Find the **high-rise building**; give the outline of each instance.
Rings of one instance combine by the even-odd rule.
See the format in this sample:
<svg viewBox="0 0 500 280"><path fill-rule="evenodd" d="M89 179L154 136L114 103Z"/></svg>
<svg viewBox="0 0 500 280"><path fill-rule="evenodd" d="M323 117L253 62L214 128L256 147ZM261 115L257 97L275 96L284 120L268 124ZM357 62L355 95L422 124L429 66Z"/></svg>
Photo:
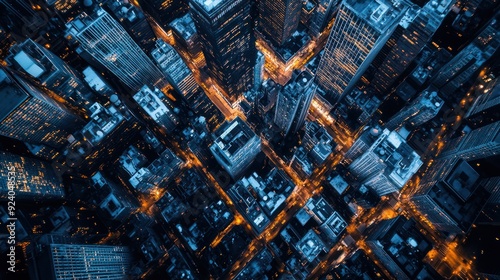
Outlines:
<svg viewBox="0 0 500 280"><path fill-rule="evenodd" d="M344 156L344 158L347 162L351 162L360 156L368 150L378 138L381 134L382 130L380 127L365 127L365 129L354 143Z"/></svg>
<svg viewBox="0 0 500 280"><path fill-rule="evenodd" d="M415 5L410 8L401 20L390 38L372 63L372 64L363 76L362 81L369 81L371 91L382 99L386 97L391 88L399 77L410 65L424 47L429 41L439 27L455 1L453 0L441 0L439 1L430 1L421 8Z"/></svg>
<svg viewBox="0 0 500 280"><path fill-rule="evenodd" d="M30 84L17 75L8 73L8 70L2 68L0 71L0 98L3 100L0 103L0 135L26 142L34 144L43 144L55 148L60 148L67 143L67 139L69 135L83 125L83 121L40 91L34 86Z"/></svg>
<svg viewBox="0 0 500 280"><path fill-rule="evenodd" d="M5 152L0 152L0 200L5 200L10 196L8 188L14 186L15 199L21 201L38 201L54 199L64 199L64 186L50 165L50 163Z"/></svg>
<svg viewBox="0 0 500 280"><path fill-rule="evenodd" d="M147 115L150 118L157 124L166 130L166 132L171 133L175 129L179 122L179 118L177 116L173 111L173 107L168 103L166 101L166 97L159 89L155 88L152 91L148 86L144 85L133 97L134 99L139 105Z"/></svg>
<svg viewBox="0 0 500 280"><path fill-rule="evenodd" d="M107 1L105 6L108 10L114 17L125 29L135 41L144 51L145 53L149 53L154 46L156 38L154 33L143 12L138 8L134 6L127 1Z"/></svg>
<svg viewBox="0 0 500 280"><path fill-rule="evenodd" d="M190 0L190 11L198 33L201 38L202 50L205 57L209 74L228 95L231 102L234 101L250 87L253 86L253 68L255 64L256 51L252 29L253 23L250 15L251 1L247 0Z"/></svg>
<svg viewBox="0 0 500 280"><path fill-rule="evenodd" d="M309 33L313 38L318 38L326 26L332 15L335 9L338 8L339 0L319 0L313 12L309 21Z"/></svg>
<svg viewBox="0 0 500 280"><path fill-rule="evenodd" d="M164 78L161 72L135 42L120 24L101 8L99 8L90 15L83 13L73 20L66 24L67 32L67 39L77 41L81 49L107 69L132 90L140 90L144 84L149 85L157 85L162 88Z"/></svg>
<svg viewBox="0 0 500 280"><path fill-rule="evenodd" d="M259 7L259 11L258 28L266 38L278 46L284 45L296 30L300 21L300 17L302 5L302 1L298 0L263 0L258 3Z"/></svg>
<svg viewBox="0 0 500 280"><path fill-rule="evenodd" d="M500 46L500 34L498 31L500 27L500 13L497 13L484 28L474 40L474 41L462 50L449 62L443 66L432 83L439 88L441 92L447 95L451 95L465 83L470 81L473 75L479 71L479 70L488 59L491 58L496 51Z"/></svg>
<svg viewBox="0 0 500 280"><path fill-rule="evenodd" d="M500 152L500 121L496 122L473 130L463 136L453 139L448 143L445 149L440 156L440 158L461 158L467 160L473 160L486 158L498 155Z"/></svg>
<svg viewBox="0 0 500 280"><path fill-rule="evenodd" d="M417 192L412 196L411 200L420 213L424 215L429 222L439 230L451 233L460 233L468 231L480 213L490 195L488 191L484 189L485 180L480 180L480 176L466 161L459 159L447 159L445 160L439 160L434 163L433 167L422 179L419 185Z"/></svg>
<svg viewBox="0 0 500 280"><path fill-rule="evenodd" d="M339 9L316 74L316 81L320 89L325 92L325 97L327 101L333 104L337 103L344 94L350 91L389 38L408 8L408 4L404 1L397 0L385 1L365 0L361 1L351 0L344 0Z"/></svg>
<svg viewBox="0 0 500 280"><path fill-rule="evenodd" d="M11 68L22 73L28 78L33 80L39 85L48 89L53 92L59 97L61 101L69 106L76 107L79 109L89 109L92 99L92 93L90 89L81 79L79 74L65 62L57 56L31 39L28 39L23 42L13 46L10 50L10 54L6 59Z"/></svg>
<svg viewBox="0 0 500 280"><path fill-rule="evenodd" d="M374 143L370 147L370 148L357 158L350 164L349 169L362 183L373 188L380 196L399 191L418 170L422 164L419 156L405 141L396 131L391 132L387 129L384 130Z"/></svg>
<svg viewBox="0 0 500 280"><path fill-rule="evenodd" d="M367 247L370 248L373 254L390 273L394 278L403 280L416 279L420 279L420 273L424 268L425 264L423 260L427 254L432 248L432 244L422 233L419 229L415 220L411 219L409 220L403 216L381 221L373 226L366 242Z"/></svg>
<svg viewBox="0 0 500 280"><path fill-rule="evenodd" d="M481 88L482 93L474 102L468 111L465 117L468 121L468 125L474 128L490 124L500 119L500 78L496 78L488 83L482 90Z"/></svg>
<svg viewBox="0 0 500 280"><path fill-rule="evenodd" d="M227 121L220 126L214 133L215 140L210 149L215 158L224 169L234 179L241 175L251 164L255 158L261 151L261 140L250 128L244 121L238 117L231 121Z"/></svg>
<svg viewBox="0 0 500 280"><path fill-rule="evenodd" d="M444 104L444 101L440 98L435 90L431 88L429 88L424 91L415 99L409 104L402 109L386 123L385 127L390 130L394 130L406 124L410 124L414 127L417 127L435 117L441 108Z"/></svg>
<svg viewBox="0 0 500 280"><path fill-rule="evenodd" d="M124 279L129 276L130 268L132 257L127 247L119 246L97 245L67 244L49 243L41 246L33 247L34 265L30 268L30 272L32 279L59 279L63 280L76 279L105 279L114 280Z"/></svg>
<svg viewBox="0 0 500 280"><path fill-rule="evenodd" d="M218 125L223 119L223 115L208 98L201 87L197 83L191 71L175 49L160 39L156 43L156 48L152 51L151 55L159 67L166 77L168 81L183 98L196 115L201 115L206 118L207 122L212 126Z"/></svg>
<svg viewBox="0 0 500 280"><path fill-rule="evenodd" d="M284 135L286 135L290 132L297 132L303 125L313 98L314 97L315 87L312 74L308 71L304 71L299 74L297 74L294 80L289 83L282 89L278 95L274 119L275 124L281 129Z"/></svg>

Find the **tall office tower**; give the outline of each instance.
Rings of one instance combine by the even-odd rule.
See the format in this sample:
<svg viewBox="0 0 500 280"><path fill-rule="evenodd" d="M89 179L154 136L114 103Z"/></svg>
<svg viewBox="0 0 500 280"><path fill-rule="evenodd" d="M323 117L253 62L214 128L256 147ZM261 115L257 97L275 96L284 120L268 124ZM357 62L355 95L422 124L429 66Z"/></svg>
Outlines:
<svg viewBox="0 0 500 280"><path fill-rule="evenodd" d="M365 127L364 131L361 134L346 153L343 157L348 164L357 158L367 151L380 136L382 131L381 127Z"/></svg>
<svg viewBox="0 0 500 280"><path fill-rule="evenodd" d="M319 0L316 7L312 13L311 19L309 21L309 33L313 38L318 38L326 26L332 15L335 9L337 8L340 1L338 0Z"/></svg>
<svg viewBox="0 0 500 280"><path fill-rule="evenodd" d="M274 119L275 124L281 129L284 135L286 135L290 132L297 132L303 125L313 97L314 97L315 85L313 82L313 75L308 71L304 71L296 75L295 79L286 85L285 86L278 95Z"/></svg>
<svg viewBox="0 0 500 280"><path fill-rule="evenodd" d="M493 56L493 55L500 46L500 34L498 31L500 28L500 12L497 13L474 40L474 41L458 53L451 61L444 65L438 73L432 83L439 88L445 95L453 96L453 93L464 84L470 81L474 74L477 73L486 61Z"/></svg>
<svg viewBox="0 0 500 280"><path fill-rule="evenodd" d="M255 63L256 51L252 29L253 23L250 14L251 2L247 0L190 0L190 11L197 30L201 38L202 50L206 59L208 71L210 75L217 83L229 96L230 101L233 102L250 87L253 85L253 68Z"/></svg>
<svg viewBox="0 0 500 280"><path fill-rule="evenodd" d="M439 27L455 1L453 0L441 0L439 1L430 1L421 8L416 6L411 7L407 12L386 44L374 60L372 64L364 75L361 81L369 81L370 88L379 98L384 99L387 95L397 79L409 67L411 63L429 41Z"/></svg>
<svg viewBox="0 0 500 280"><path fill-rule="evenodd" d="M213 136L215 140L210 149L215 158L218 162L230 175L234 179L240 176L251 164L255 158L261 151L261 140L250 128L244 121L238 117L233 120L224 122L215 132Z"/></svg>
<svg viewBox="0 0 500 280"><path fill-rule="evenodd" d="M424 91L415 99L409 104L402 109L386 123L385 127L390 130L394 130L406 124L412 125L412 127L416 127L426 122L435 117L445 102L440 98L435 90L431 86Z"/></svg>
<svg viewBox="0 0 500 280"><path fill-rule="evenodd" d="M412 196L411 200L420 213L424 215L429 222L439 230L451 233L460 233L467 232L479 214L490 195L483 187L484 180L480 180L480 176L465 160L456 159L437 160L431 170L425 174L420 183L419 188L416 193Z"/></svg>
<svg viewBox="0 0 500 280"><path fill-rule="evenodd" d="M129 275L130 268L132 257L127 247L119 246L97 245L64 244L56 243L42 244L38 246L33 246L31 251L33 265L30 265L30 276L34 279L58 279L62 280L79 279L102 279L117 280L126 279Z"/></svg>
<svg viewBox="0 0 500 280"><path fill-rule="evenodd" d="M300 21L300 16L302 5L302 1L298 0L263 0L258 3L259 7L259 11L258 28L267 39L277 46L283 46L296 30Z"/></svg>
<svg viewBox="0 0 500 280"><path fill-rule="evenodd" d="M14 184L15 199L19 201L33 201L55 199L64 199L64 187L62 183L56 175L50 164L50 163L0 151L0 200L6 200L9 195L9 188Z"/></svg>
<svg viewBox="0 0 500 280"><path fill-rule="evenodd" d="M162 87L162 83L164 78L161 72L133 40L120 24L101 8L95 10L93 14L89 15L83 13L73 20L66 24L68 39L77 41L82 49L106 68L131 89L137 91L145 84L150 85L158 85Z"/></svg>
<svg viewBox="0 0 500 280"><path fill-rule="evenodd" d="M92 91L80 78L78 73L64 61L54 54L31 39L28 39L23 42L13 46L10 50L10 54L6 59L11 68L23 73L26 77L35 81L38 85L48 89L53 92L61 99L61 103L65 103L69 106L79 109L88 109L89 105L92 100Z"/></svg>
<svg viewBox="0 0 500 280"><path fill-rule="evenodd" d="M173 131L179 123L179 119L173 111L172 106L166 102L164 94L160 90L156 88L152 91L148 86L144 85L133 97L134 99L152 120L157 124L163 128L169 133L173 132Z"/></svg>
<svg viewBox="0 0 500 280"><path fill-rule="evenodd" d="M483 184L485 189L491 194L486 204L482 210L482 215L479 217L477 222L483 224L493 224L500 225L500 177L496 176L498 177L494 177L483 179Z"/></svg>
<svg viewBox="0 0 500 280"><path fill-rule="evenodd" d="M154 46L156 38L155 35L144 14L141 10L134 6L130 3L121 1L108 1L105 6L110 12L114 17L123 26L138 45L142 48L145 53L149 53Z"/></svg>
<svg viewBox="0 0 500 280"><path fill-rule="evenodd" d="M212 126L217 125L223 120L223 116L216 106L211 102L202 89L197 83L191 71L174 48L160 39L156 43L156 48L152 51L151 55L156 63L165 75L168 81L183 98L196 115L201 115L206 118L207 122Z"/></svg>
<svg viewBox="0 0 500 280"><path fill-rule="evenodd" d="M83 121L56 102L41 92L35 87L16 75L8 73L7 69L0 68L0 97L2 101L0 103L0 135L26 142L34 144L43 144L55 148L61 148L66 142L69 135L83 125Z"/></svg>
<svg viewBox="0 0 500 280"><path fill-rule="evenodd" d="M427 254L432 248L432 244L420 230L417 226L417 222L413 219L408 219L402 215L398 217L386 220L382 220L369 229L371 231L366 240L366 244L373 254L395 279L406 280L422 278L422 270L425 270L425 264L424 259Z"/></svg>
<svg viewBox="0 0 500 280"><path fill-rule="evenodd" d="M189 8L188 4L188 0L137 0L142 10L156 21L163 29L167 29L169 24L172 20L181 16L187 12Z"/></svg>
<svg viewBox="0 0 500 280"><path fill-rule="evenodd" d="M371 0L344 0L339 9L336 20L332 29L316 74L316 81L319 87L325 94L325 99L332 104L337 103L346 93L350 91L389 38L408 8L408 4L404 1L394 0L383 0L379 1Z"/></svg>
<svg viewBox="0 0 500 280"><path fill-rule="evenodd" d="M486 158L498 155L500 152L500 121L496 121L496 122L473 130L463 136L453 139L447 144L446 148L440 156L440 158L461 158L467 160L474 160Z"/></svg>
<svg viewBox="0 0 500 280"><path fill-rule="evenodd" d="M352 162L349 166L349 170L364 184L373 188L377 193L380 196L399 191L418 170L422 164L419 156L405 141L397 132L391 132L386 128L370 148Z"/></svg>
<svg viewBox="0 0 500 280"><path fill-rule="evenodd" d="M468 125L474 128L477 128L494 122L500 119L500 78L495 78L497 79L491 81L482 89L483 93L478 97L476 99L473 104L468 111L465 117L468 121Z"/></svg>
<svg viewBox="0 0 500 280"><path fill-rule="evenodd" d="M257 52L257 56L256 63L254 69L254 82L253 89L254 91L258 91L262 85L264 72L265 58L263 54L259 51Z"/></svg>

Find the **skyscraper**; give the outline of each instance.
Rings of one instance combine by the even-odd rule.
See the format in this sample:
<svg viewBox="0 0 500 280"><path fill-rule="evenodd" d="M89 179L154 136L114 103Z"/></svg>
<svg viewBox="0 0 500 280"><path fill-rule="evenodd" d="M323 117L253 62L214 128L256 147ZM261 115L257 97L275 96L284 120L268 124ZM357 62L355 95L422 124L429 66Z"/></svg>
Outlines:
<svg viewBox="0 0 500 280"><path fill-rule="evenodd" d="M61 148L67 141L68 136L84 124L83 121L40 91L35 87L16 75L8 73L7 69L0 68L0 97L2 101L0 103L0 135L26 142L34 144L43 144L55 148Z"/></svg>
<svg viewBox="0 0 500 280"><path fill-rule="evenodd" d="M283 45L291 36L296 30L300 21L300 16L302 5L302 0L263 0L259 2L259 11L258 28L266 38L278 46Z"/></svg>
<svg viewBox="0 0 500 280"><path fill-rule="evenodd" d="M380 0L382 1L368 0L357 1L353 0L344 0L340 7L317 71L316 80L320 89L325 92L325 97L327 101L333 104L337 103L344 94L350 91L391 35L408 8L408 4L404 1L396 0L392 1Z"/></svg>
<svg viewBox="0 0 500 280"><path fill-rule="evenodd" d="M474 40L473 42L463 49L449 62L443 66L432 83L439 88L441 92L447 95L451 95L465 83L469 81L474 74L477 73L486 61L493 56L500 46L500 34L498 31L500 27L500 12L496 14Z"/></svg>
<svg viewBox="0 0 500 280"><path fill-rule="evenodd" d="M67 30L67 38L78 42L83 50L111 72L127 86L133 90L138 91L144 84L149 85L158 85L162 87L162 83L164 78L161 72L133 40L120 24L116 21L106 12L100 8L90 15L83 13L78 17L66 24Z"/></svg>
<svg viewBox="0 0 500 280"><path fill-rule="evenodd" d="M283 88L278 95L274 119L275 124L281 129L284 135L287 135L290 131L295 132L299 130L303 125L313 97L314 97L315 86L313 82L313 77L311 73L307 71L304 71L296 75L295 79Z"/></svg>
<svg viewBox="0 0 500 280"><path fill-rule="evenodd" d="M452 233L458 233L467 232L474 222L490 195L484 188L482 184L487 181L480 180L480 176L466 161L454 158L445 160L437 160L430 171L426 173L419 184L419 188L411 200L417 209L439 230Z"/></svg>
<svg viewBox="0 0 500 280"><path fill-rule="evenodd" d="M496 122L473 130L463 136L453 139L447 143L446 148L439 157L444 159L451 158L461 158L466 160L470 160L486 158L498 155L500 152L500 121L496 121Z"/></svg>
<svg viewBox="0 0 500 280"><path fill-rule="evenodd" d="M40 85L54 92L58 97L62 98L64 103L80 109L88 109L89 105L92 100L92 93L90 89L81 79L78 73L70 66L57 56L31 39L28 39L23 42L13 46L10 50L10 54L6 59L11 68L20 72Z"/></svg>
<svg viewBox="0 0 500 280"><path fill-rule="evenodd" d="M340 1L338 0L319 0L315 8L309 21L309 32L313 37L317 38L326 26L333 12L337 7Z"/></svg>
<svg viewBox="0 0 500 280"><path fill-rule="evenodd" d="M413 5L406 13L399 23L391 37L375 59L365 74L363 80L369 81L371 90L380 98L384 99L396 80L407 69L423 48L429 41L439 27L455 1L453 0L441 0L439 1L430 1L421 8Z"/></svg>
<svg viewBox="0 0 500 280"><path fill-rule="evenodd" d="M185 101L194 112L195 114L204 116L211 126L217 125L223 120L223 115L214 104L210 101L208 97L202 89L197 83L191 71L175 49L170 45L160 39L156 41L156 48L152 51L151 55L169 82L179 94L183 97Z"/></svg>
<svg viewBox="0 0 500 280"><path fill-rule="evenodd" d="M250 128L244 121L238 117L231 121L223 123L214 133L215 140L210 149L215 158L224 169L234 179L241 175L251 164L257 155L261 150L261 140Z"/></svg>
<svg viewBox="0 0 500 280"><path fill-rule="evenodd" d="M473 104L468 111L465 117L468 121L468 125L474 128L489 124L495 121L500 119L500 78L495 78L497 79L491 81L482 89L483 93L475 100Z"/></svg>
<svg viewBox="0 0 500 280"><path fill-rule="evenodd" d="M9 186L10 178L14 179L15 186L14 190L16 199L20 201L38 201L54 199L64 199L64 187L63 185L48 162L38 160L20 156L5 152L0 152L0 200L6 200L9 193ZM9 172L13 172L11 175Z"/></svg>
<svg viewBox="0 0 500 280"><path fill-rule="evenodd" d="M390 130L393 130L402 126L405 124L411 124L414 128L426 122L435 117L441 108L444 104L444 101L440 98L435 90L431 88L428 88L409 104L402 109L386 123L385 127Z"/></svg>
<svg viewBox="0 0 500 280"><path fill-rule="evenodd" d="M405 141L397 132L391 132L385 128L382 133L372 145L362 155L357 158L350 164L349 169L362 183L373 188L380 196L399 191L418 170L422 164L419 156Z"/></svg>
<svg viewBox="0 0 500 280"><path fill-rule="evenodd" d="M210 75L225 92L229 95L229 99L233 101L248 88L253 85L253 68L255 64L256 51L252 29L253 24L250 14L251 4L249 0L190 0L190 11L197 30L201 38L202 50L206 59L208 71Z"/></svg>
<svg viewBox="0 0 500 280"><path fill-rule="evenodd" d="M78 279L99 279L120 280L128 277L132 258L128 248L123 246L94 245L66 244L50 243L52 244L43 244L41 247L33 248L35 259L34 258L35 266L30 268L31 276L35 279L59 279L63 280Z"/></svg>

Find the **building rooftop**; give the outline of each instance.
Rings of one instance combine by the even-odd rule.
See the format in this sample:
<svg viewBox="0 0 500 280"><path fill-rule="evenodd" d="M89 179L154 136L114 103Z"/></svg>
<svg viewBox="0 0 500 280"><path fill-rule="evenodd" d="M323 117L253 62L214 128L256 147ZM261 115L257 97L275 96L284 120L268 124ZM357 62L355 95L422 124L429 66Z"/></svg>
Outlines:
<svg viewBox="0 0 500 280"><path fill-rule="evenodd" d="M257 136L244 121L238 117L233 120L229 122L226 122L219 127L215 133L216 138L213 145L216 145L227 157L231 157L235 154L249 142L249 140Z"/></svg>
<svg viewBox="0 0 500 280"><path fill-rule="evenodd" d="M410 178L415 174L422 164L420 157L406 142L397 132L393 131L388 134L386 139L377 146L374 151L378 156L382 162L384 162L387 166L385 170L386 174L396 183L399 188L403 187Z"/></svg>
<svg viewBox="0 0 500 280"><path fill-rule="evenodd" d="M200 7L204 8L206 12L210 12L215 9L219 7L217 6L221 6L226 3L230 3L232 1L224 0L196 0L193 2L197 3Z"/></svg>
<svg viewBox="0 0 500 280"><path fill-rule="evenodd" d="M420 272L424 264L422 260L432 247L431 243L423 235L416 226L415 220L408 220L401 216L400 217L382 222L372 235L367 239L376 246L382 249L407 276L412 279ZM393 269L391 266L392 264L384 262L389 271L396 274L397 268ZM376 253L379 251L375 251L376 255L380 256Z"/></svg>
<svg viewBox="0 0 500 280"><path fill-rule="evenodd" d="M83 128L81 132L87 141L94 145L98 143L116 127L124 118L122 114L112 105L106 108L99 103L95 103L90 107L91 115L91 121Z"/></svg>
<svg viewBox="0 0 500 280"><path fill-rule="evenodd" d="M188 12L187 14L182 17L173 20L169 25L173 30L174 30L186 41L191 40L192 36L197 34L197 31L191 16Z"/></svg>
<svg viewBox="0 0 500 280"><path fill-rule="evenodd" d="M304 236L296 245L296 247L299 252L308 262L312 262L321 252L326 250L326 246L316 233L311 228Z"/></svg>
<svg viewBox="0 0 500 280"><path fill-rule="evenodd" d="M477 187L477 184L476 184L480 177L478 173L465 161L459 161L450 174L445 178L445 182L455 194L457 194L460 199L464 201L466 200L473 194Z"/></svg>
<svg viewBox="0 0 500 280"><path fill-rule="evenodd" d="M389 29L392 25L402 17L409 5L405 1L399 0L345 0L343 3L359 16L365 20L370 25L381 33L383 33Z"/></svg>
<svg viewBox="0 0 500 280"><path fill-rule="evenodd" d="M167 114L171 114L171 111L162 101L159 96L164 95L156 87L154 92L146 85L141 88L142 89L133 96L134 99L154 121L158 121Z"/></svg>
<svg viewBox="0 0 500 280"><path fill-rule="evenodd" d="M341 195L348 187L349 186L347 182L339 175L337 175L329 180L329 184L336 190L339 195Z"/></svg>

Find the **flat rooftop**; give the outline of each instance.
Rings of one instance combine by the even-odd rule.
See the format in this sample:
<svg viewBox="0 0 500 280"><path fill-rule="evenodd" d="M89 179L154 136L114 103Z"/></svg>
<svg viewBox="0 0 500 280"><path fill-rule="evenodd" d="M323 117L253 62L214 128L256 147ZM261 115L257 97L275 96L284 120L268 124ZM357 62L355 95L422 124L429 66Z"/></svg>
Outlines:
<svg viewBox="0 0 500 280"><path fill-rule="evenodd" d="M409 5L405 1L397 0L347 0L343 3L346 6L369 24L379 32L383 33L402 17Z"/></svg>

